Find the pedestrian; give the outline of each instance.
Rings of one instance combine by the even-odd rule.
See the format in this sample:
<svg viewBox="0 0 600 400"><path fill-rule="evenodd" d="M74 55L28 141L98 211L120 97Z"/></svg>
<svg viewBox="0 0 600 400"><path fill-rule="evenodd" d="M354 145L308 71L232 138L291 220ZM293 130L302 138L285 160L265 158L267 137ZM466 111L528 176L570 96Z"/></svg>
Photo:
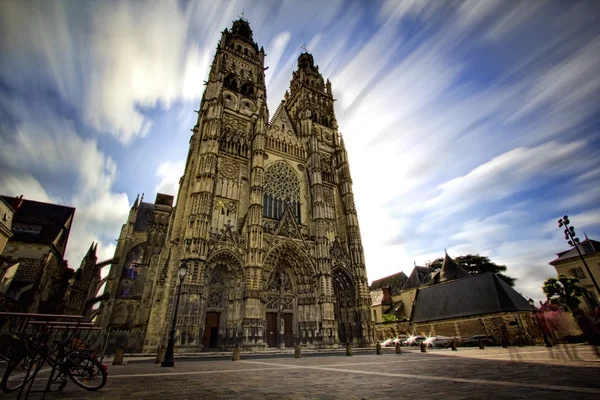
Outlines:
<svg viewBox="0 0 600 400"><path fill-rule="evenodd" d="M585 315L584 311L580 309L576 309L573 314L588 344L592 345L598 357L600 357L600 324L597 318L594 317L594 315L590 316Z"/></svg>

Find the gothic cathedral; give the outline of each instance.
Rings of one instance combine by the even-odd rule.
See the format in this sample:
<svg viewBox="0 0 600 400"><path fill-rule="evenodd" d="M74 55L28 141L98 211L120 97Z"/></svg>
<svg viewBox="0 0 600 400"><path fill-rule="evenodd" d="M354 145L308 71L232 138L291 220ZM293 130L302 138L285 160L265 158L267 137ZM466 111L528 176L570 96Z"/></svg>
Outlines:
<svg viewBox="0 0 600 400"><path fill-rule="evenodd" d="M171 196L159 194L154 204L136 200L121 233L97 322L110 330L137 330L143 334L143 351L153 351L167 340L179 281L178 268L182 262L187 264L187 274L183 280L176 324L177 351L198 351L203 348L226 348L237 344L247 350L292 346L297 342L316 348L336 347L347 341L361 346L373 342L373 327L370 315L370 299L360 232L354 201L347 153L336 122L331 83L323 79L310 53L301 53L286 96L270 119L267 106L264 70L265 51L253 41L253 34L247 20L241 19L234 22L231 30L225 29L217 48L190 141L189 151L175 207Z"/></svg>

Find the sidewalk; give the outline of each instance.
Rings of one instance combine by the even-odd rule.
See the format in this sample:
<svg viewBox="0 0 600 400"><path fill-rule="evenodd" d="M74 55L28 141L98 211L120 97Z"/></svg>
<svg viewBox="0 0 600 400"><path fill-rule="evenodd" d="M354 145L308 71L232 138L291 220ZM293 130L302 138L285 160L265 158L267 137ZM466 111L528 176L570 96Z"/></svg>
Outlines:
<svg viewBox="0 0 600 400"><path fill-rule="evenodd" d="M232 357L232 351L211 351L196 353L175 353L174 358L181 360L185 360L209 358L228 358ZM262 351L255 351L241 352L241 357L247 357L289 355L294 356L295 348L287 348L282 350L278 349L273 349ZM124 362L154 362L157 355L156 353L139 353L129 354L125 353ZM338 349L308 349L302 348L302 356L309 355L345 354L345 346ZM363 347L361 348L352 348L353 354L375 354L375 347ZM103 362L108 363L113 363L114 355L104 357ZM385 352L394 352L395 348L381 348ZM404 353L409 348L403 348Z"/></svg>

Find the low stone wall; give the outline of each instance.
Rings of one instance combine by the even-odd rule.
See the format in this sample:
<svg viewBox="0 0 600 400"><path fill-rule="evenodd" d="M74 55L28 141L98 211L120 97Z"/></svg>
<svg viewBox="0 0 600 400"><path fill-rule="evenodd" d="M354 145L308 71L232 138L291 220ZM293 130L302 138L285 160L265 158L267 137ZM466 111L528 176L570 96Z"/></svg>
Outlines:
<svg viewBox="0 0 600 400"><path fill-rule="evenodd" d="M397 321L393 322L383 322L375 324L375 332L376 340L381 341L385 340L389 338L395 338L401 335L410 335L412 331L411 324L407 321Z"/></svg>
<svg viewBox="0 0 600 400"><path fill-rule="evenodd" d="M509 344L517 344L522 337L524 345L533 341L542 343L541 329L533 322L533 313L527 312L516 312L512 313L504 313L492 314L412 324L408 322L389 322L376 324L376 336L378 341L403 335L443 336L469 338L475 335L486 335L493 336L500 344L502 337L502 329L505 325L508 335Z"/></svg>

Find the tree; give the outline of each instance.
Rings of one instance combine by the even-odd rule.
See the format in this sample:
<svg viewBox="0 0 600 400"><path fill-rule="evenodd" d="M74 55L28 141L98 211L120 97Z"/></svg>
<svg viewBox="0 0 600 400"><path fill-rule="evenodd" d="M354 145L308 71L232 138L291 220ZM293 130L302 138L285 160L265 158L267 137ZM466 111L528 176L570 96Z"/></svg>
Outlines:
<svg viewBox="0 0 600 400"><path fill-rule="evenodd" d="M503 274L508 268L504 265L499 265L493 262L487 257L478 255L468 254L467 255L455 257L453 260L465 270L472 275L489 272L495 273L504 281L511 286L515 286L516 278ZM440 257L429 263L427 265L431 272L435 272L441 269L444 258Z"/></svg>
<svg viewBox="0 0 600 400"><path fill-rule="evenodd" d="M577 310L581 301L580 301L579 297L584 295L587 291L587 290L579 285L579 279L563 275L559 275L558 278L548 278L544 283L542 288L547 297L547 298L550 303L565 307L572 311Z"/></svg>
<svg viewBox="0 0 600 400"><path fill-rule="evenodd" d="M383 322L389 322L398 321L398 319L396 315L392 314L383 314L382 316Z"/></svg>

